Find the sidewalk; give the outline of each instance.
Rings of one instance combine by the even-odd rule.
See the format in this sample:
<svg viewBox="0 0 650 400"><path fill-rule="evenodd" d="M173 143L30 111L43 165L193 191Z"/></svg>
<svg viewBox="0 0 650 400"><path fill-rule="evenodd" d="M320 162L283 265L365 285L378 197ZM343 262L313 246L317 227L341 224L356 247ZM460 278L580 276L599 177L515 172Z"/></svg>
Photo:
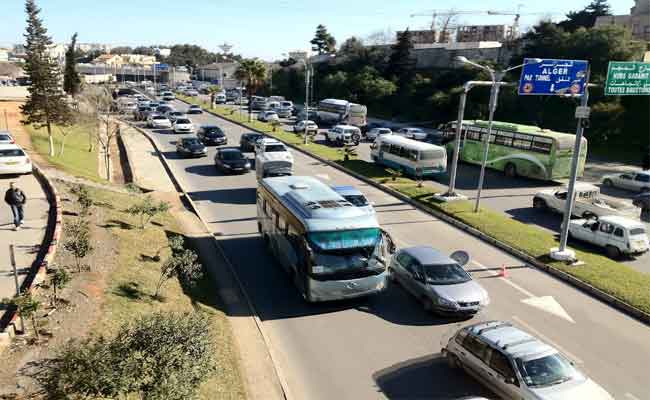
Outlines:
<svg viewBox="0 0 650 400"><path fill-rule="evenodd" d="M3 201L0 207L0 299L13 297L16 293L13 271L10 262L9 244L13 244L15 248L15 254L19 280L19 285L23 281L35 259L46 230L49 206L45 193L38 180L32 175L25 175L18 177L0 177L0 192ZM9 186L10 181L14 183L26 193L27 201L24 209L25 215L24 225L20 231L13 231L13 217L9 207L4 201L4 195Z"/></svg>

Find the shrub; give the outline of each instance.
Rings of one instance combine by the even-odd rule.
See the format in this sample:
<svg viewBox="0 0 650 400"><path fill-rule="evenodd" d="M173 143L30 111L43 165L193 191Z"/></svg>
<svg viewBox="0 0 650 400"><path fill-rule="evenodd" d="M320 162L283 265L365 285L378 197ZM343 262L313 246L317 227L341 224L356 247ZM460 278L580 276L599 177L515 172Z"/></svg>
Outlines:
<svg viewBox="0 0 650 400"><path fill-rule="evenodd" d="M125 212L131 215L139 218L139 228L142 229L150 222L152 218L161 213L168 211L170 207L168 203L161 201L156 204L150 196L146 196L142 202L133 205L125 210Z"/></svg>

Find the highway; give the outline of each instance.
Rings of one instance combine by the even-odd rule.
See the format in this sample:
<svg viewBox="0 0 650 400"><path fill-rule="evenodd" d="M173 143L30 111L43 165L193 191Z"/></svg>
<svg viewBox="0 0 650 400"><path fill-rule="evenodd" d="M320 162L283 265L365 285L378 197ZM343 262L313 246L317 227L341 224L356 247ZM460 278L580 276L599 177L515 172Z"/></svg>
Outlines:
<svg viewBox="0 0 650 400"><path fill-rule="evenodd" d="M175 152L175 143L179 136L167 131L152 131L174 174L197 205L201 215L219 240L259 314L277 357L276 362L286 377L293 399L414 399L418 398L451 399L469 395L495 396L462 372L449 369L440 355L441 346L460 326L482 320L509 320L560 349L584 371L618 399L649 399L650 395L647 368L650 352L648 327L544 273L528 267L524 263L477 239L339 171L295 151L295 175L313 175L328 183L351 184L359 187L376 206L380 224L391 233L399 246L430 245L449 253L460 248L468 251L473 258L467 269L489 292L493 303L481 314L466 322L443 319L425 313L419 304L398 286L390 286L386 292L367 299L350 302L308 305L266 251L257 233L255 198L256 181L253 173L239 176L224 176L215 170L212 159L215 150L212 146L206 159L180 159ZM245 129L208 114L189 116L195 124L215 124L225 129L231 145L237 146ZM500 277L496 274L502 265L509 267L509 278ZM188 106L176 100L175 107L183 111Z"/></svg>

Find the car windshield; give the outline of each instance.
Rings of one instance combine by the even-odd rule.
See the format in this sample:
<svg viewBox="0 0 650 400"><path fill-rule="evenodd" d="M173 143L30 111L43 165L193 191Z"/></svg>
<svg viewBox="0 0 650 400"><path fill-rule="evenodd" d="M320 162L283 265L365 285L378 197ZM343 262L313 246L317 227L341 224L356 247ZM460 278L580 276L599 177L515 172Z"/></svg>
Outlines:
<svg viewBox="0 0 650 400"><path fill-rule="evenodd" d="M198 109L201 108L197 105L192 105L188 108L193 109Z"/></svg>
<svg viewBox="0 0 650 400"><path fill-rule="evenodd" d="M347 195L343 196L346 200L354 205L354 206L359 207L367 206L369 204L366 198L362 195Z"/></svg>
<svg viewBox="0 0 650 400"><path fill-rule="evenodd" d="M1 149L0 152L0 157L14 157L25 156L24 152L20 149Z"/></svg>
<svg viewBox="0 0 650 400"><path fill-rule="evenodd" d="M201 145L201 143L198 139L194 138L190 138L192 139L184 139L183 141L184 145L193 146L197 145Z"/></svg>
<svg viewBox="0 0 650 400"><path fill-rule="evenodd" d="M246 140L251 142L255 142L261 138L263 136L259 135L249 135L245 137Z"/></svg>
<svg viewBox="0 0 650 400"><path fill-rule="evenodd" d="M229 151L227 152L222 152L222 159L225 160L231 161L236 160L240 160L244 159L244 157L242 153L238 151Z"/></svg>
<svg viewBox="0 0 650 400"><path fill-rule="evenodd" d="M646 233L644 228L633 228L629 231L630 235L631 236L643 235Z"/></svg>
<svg viewBox="0 0 650 400"><path fill-rule="evenodd" d="M471 278L463 268L457 264L435 264L431 265L423 265L423 271L428 283L439 285L447 285L464 283L471 280Z"/></svg>
<svg viewBox="0 0 650 400"><path fill-rule="evenodd" d="M544 357L528 360L516 359L516 363L519 370L526 385L530 387L540 387L549 386L562 383L581 376L575 369L568 360L559 353L555 353Z"/></svg>
<svg viewBox="0 0 650 400"><path fill-rule="evenodd" d="M286 152L286 148L281 144L278 144L274 145L269 145L265 146L264 151L267 152Z"/></svg>
<svg viewBox="0 0 650 400"><path fill-rule="evenodd" d="M9 135L1 134L0 135L0 140L5 140L3 141L10 140L11 140L11 137Z"/></svg>
<svg viewBox="0 0 650 400"><path fill-rule="evenodd" d="M208 136L213 137L220 137L224 136L224 133L218 128L210 128L205 130L205 134Z"/></svg>
<svg viewBox="0 0 650 400"><path fill-rule="evenodd" d="M151 117L156 120L163 120L167 119L166 117L158 115Z"/></svg>
<svg viewBox="0 0 650 400"><path fill-rule="evenodd" d="M186 119L177 119L176 122L178 124L190 124L191 122L190 120Z"/></svg>

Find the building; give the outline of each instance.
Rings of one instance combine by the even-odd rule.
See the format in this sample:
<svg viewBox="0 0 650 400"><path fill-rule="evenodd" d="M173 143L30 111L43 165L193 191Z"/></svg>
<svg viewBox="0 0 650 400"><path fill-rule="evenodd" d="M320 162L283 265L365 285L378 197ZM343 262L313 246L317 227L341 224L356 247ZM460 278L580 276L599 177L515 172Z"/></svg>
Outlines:
<svg viewBox="0 0 650 400"><path fill-rule="evenodd" d="M457 27L456 36L456 42L504 42L512 38L514 33L512 25L466 25Z"/></svg>
<svg viewBox="0 0 650 400"><path fill-rule="evenodd" d="M149 66L155 64L156 60L155 56L144 55L138 54L121 54L122 62L125 64L143 66Z"/></svg>
<svg viewBox="0 0 650 400"><path fill-rule="evenodd" d="M154 50L155 54L156 54L162 57L169 57L171 54L171 49L167 48L157 48L155 49Z"/></svg>
<svg viewBox="0 0 650 400"><path fill-rule="evenodd" d="M120 66L125 63L120 55L110 54L104 54L99 56L92 61L92 64L98 64L114 66Z"/></svg>
<svg viewBox="0 0 650 400"><path fill-rule="evenodd" d="M423 44L442 43L451 42L451 31L449 30L437 31L439 30L415 30L413 31L409 31L411 35L411 38L414 44ZM396 32L397 37L403 33L403 31Z"/></svg>
<svg viewBox="0 0 650 400"><path fill-rule="evenodd" d="M294 51L289 51L287 56L291 59L296 60L307 60L308 56L308 52L306 51L300 50L296 50Z"/></svg>
<svg viewBox="0 0 650 400"><path fill-rule="evenodd" d="M634 39L641 40L650 41L650 0L635 0L635 6L630 9L630 14L628 15L602 16L598 17L595 24L596 27L611 25L616 25L623 26L629 29Z"/></svg>
<svg viewBox="0 0 650 400"><path fill-rule="evenodd" d="M194 72L197 79L204 81L216 81L225 88L231 88L238 87L239 83L235 78L235 73L240 63L232 62L225 62L223 63L214 63L198 67Z"/></svg>
<svg viewBox="0 0 650 400"><path fill-rule="evenodd" d="M0 62L8 62L9 60L9 56L10 50L5 48L0 48Z"/></svg>

